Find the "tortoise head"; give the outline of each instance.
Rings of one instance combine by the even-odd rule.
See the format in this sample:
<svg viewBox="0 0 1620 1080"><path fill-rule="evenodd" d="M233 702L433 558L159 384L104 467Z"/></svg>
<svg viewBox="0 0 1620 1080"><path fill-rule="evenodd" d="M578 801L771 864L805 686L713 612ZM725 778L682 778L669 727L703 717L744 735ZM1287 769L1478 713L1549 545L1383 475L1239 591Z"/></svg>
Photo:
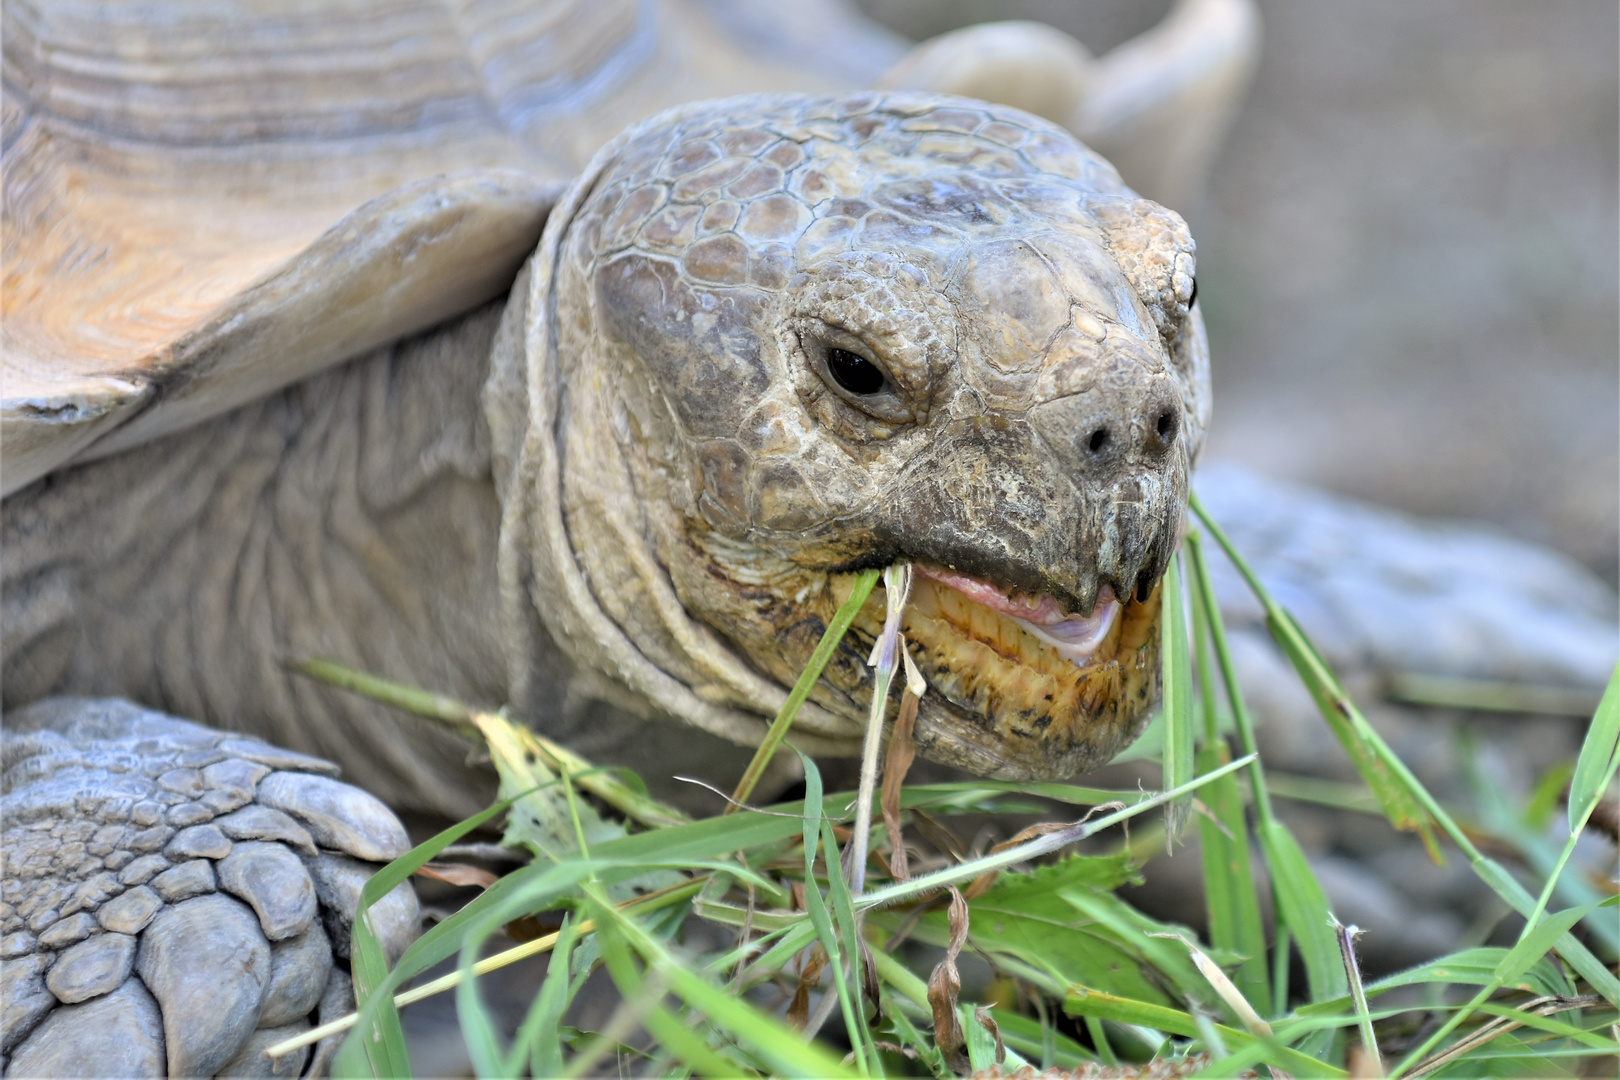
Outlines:
<svg viewBox="0 0 1620 1080"><path fill-rule="evenodd" d="M1188 471L1207 422L1207 352L1193 292L1193 244L1179 216L1128 191L1110 166L1056 127L1017 111L939 96L872 94L832 99L760 97L697 105L648 121L608 149L549 231L545 335L529 349L550 350L559 490L560 525L597 603L642 656L690 686L699 700L769 711L798 674L858 570L907 559L919 570L904 629L930 688L918 716L918 747L929 757L999 778L1061 778L1106 761L1143 726L1157 689L1157 583L1176 545L1185 513ZM863 660L882 621L881 591L865 608L812 700L802 730L831 739L858 737L872 682ZM742 666L774 691L749 697Z"/></svg>

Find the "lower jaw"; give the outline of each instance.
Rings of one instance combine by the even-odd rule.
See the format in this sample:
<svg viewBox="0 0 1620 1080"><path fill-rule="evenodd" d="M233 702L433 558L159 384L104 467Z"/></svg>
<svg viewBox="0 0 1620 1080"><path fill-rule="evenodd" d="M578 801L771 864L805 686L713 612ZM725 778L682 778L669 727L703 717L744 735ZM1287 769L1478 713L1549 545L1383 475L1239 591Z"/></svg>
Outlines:
<svg viewBox="0 0 1620 1080"><path fill-rule="evenodd" d="M1024 781L1062 780L1104 764L1139 735L1158 696L1160 591L1156 588L1146 601L1124 603L1112 629L1085 666L1073 664L1002 618L941 584L918 578L902 626L929 689L920 703L915 737L919 752L929 759L996 779ZM885 610L881 590L864 606L854 625L867 636L878 634Z"/></svg>

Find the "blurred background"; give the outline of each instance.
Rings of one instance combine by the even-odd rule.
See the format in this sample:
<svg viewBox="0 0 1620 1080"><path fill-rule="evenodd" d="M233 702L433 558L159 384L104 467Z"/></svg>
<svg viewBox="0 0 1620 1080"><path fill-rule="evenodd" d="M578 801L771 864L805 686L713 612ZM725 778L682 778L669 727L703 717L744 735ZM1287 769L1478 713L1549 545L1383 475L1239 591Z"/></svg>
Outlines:
<svg viewBox="0 0 1620 1080"><path fill-rule="evenodd" d="M1570 554L1614 584L1620 579L1620 195L1617 191L1620 14L1612 0L1357 0L1260 0L1264 39L1254 84L1197 204L1181 207L1199 243L1199 288L1214 355L1216 415L1205 459L1236 461L1276 477L1308 482L1419 514L1479 520ZM1162 19L1170 0L858 0L870 16L915 40L985 19L1035 19L1059 26L1099 55Z"/></svg>

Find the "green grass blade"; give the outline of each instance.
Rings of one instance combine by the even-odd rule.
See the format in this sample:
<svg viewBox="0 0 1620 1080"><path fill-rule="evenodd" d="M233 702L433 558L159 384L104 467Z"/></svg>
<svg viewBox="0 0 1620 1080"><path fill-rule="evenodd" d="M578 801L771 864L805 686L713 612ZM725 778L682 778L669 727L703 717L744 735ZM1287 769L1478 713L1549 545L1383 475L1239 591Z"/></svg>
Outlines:
<svg viewBox="0 0 1620 1080"><path fill-rule="evenodd" d="M370 1031L371 1038L349 1038L333 1063L333 1075L368 1075L385 1077L410 1075L409 1059L392 991L386 959L372 929L369 916L370 908L448 846L511 806L513 799L503 799L476 815L441 832L397 858L373 875L362 889L351 937L351 972L353 976L357 1010L363 1014L356 1031Z"/></svg>
<svg viewBox="0 0 1620 1080"><path fill-rule="evenodd" d="M733 794L733 802L724 812L730 815L736 808L735 804L746 802L769 764L797 714L856 615L873 590L881 573L877 568L859 572L850 597L840 606L786 700L774 719Z"/></svg>
<svg viewBox="0 0 1620 1080"><path fill-rule="evenodd" d="M1241 793L1235 776L1228 775L1206 787L1202 797L1217 821L1200 818L1199 827L1211 944L1244 958L1231 977L1241 993L1262 1016L1272 1016L1271 989L1267 976L1265 936L1257 893L1251 870L1249 845ZM1225 763L1225 746L1216 746L1201 752L1200 771L1205 772Z"/></svg>
<svg viewBox="0 0 1620 1080"><path fill-rule="evenodd" d="M1190 499L1192 508L1242 576L1265 611L1268 629L1290 660L1316 702L1322 716L1383 808L1386 816L1397 828L1419 831L1431 846L1428 817L1401 778L1393 774L1384 758L1375 752L1369 735L1371 728L1291 615L1275 602L1253 571L1193 493Z"/></svg>
<svg viewBox="0 0 1620 1080"><path fill-rule="evenodd" d="M860 978L855 966L859 961L858 954L852 964L844 963L844 946L835 928L814 873L816 852L826 821L822 812L822 783L819 771L812 759L800 753L805 772L806 794L802 824L804 843L806 908L817 938L828 957L827 974L832 980L851 1045L858 1050L862 1047L862 1025L859 1021L857 991L851 984ZM830 878L840 876L837 844L827 844L823 853ZM865 1063L865 1056L858 1052L855 1060Z"/></svg>
<svg viewBox="0 0 1620 1080"><path fill-rule="evenodd" d="M694 1032L691 1025L676 1017L656 1001L651 1001L641 1013L638 1019L661 1046L703 1076L729 1077L746 1074L738 1066L720 1055ZM591 905L589 909L599 928L597 935L604 965L620 994L629 1003L646 997L646 979L636 968L626 939L625 924L613 918L612 904L602 899Z"/></svg>
<svg viewBox="0 0 1620 1080"><path fill-rule="evenodd" d="M1511 984L1519 979L1557 943L1569 930L1592 910L1601 906L1613 906L1620 897L1610 897L1603 901L1547 914L1532 928L1528 930L1502 960L1494 973L1496 981L1503 984Z"/></svg>
<svg viewBox="0 0 1620 1080"><path fill-rule="evenodd" d="M855 1075L821 1047L804 1039L802 1035L719 987L711 985L674 956L633 919L603 903L599 896L594 909L599 925L611 920L629 945L669 984L671 991L704 1015L728 1036L748 1044L774 1075L802 1077L849 1077ZM708 1075L716 1075L712 1066L690 1062ZM734 1069L717 1075L734 1075Z"/></svg>
<svg viewBox="0 0 1620 1080"><path fill-rule="evenodd" d="M1280 923L1286 925L1299 950L1306 970L1308 990L1313 1001L1344 996L1348 990L1337 941L1330 922L1330 910L1325 896L1296 840L1280 821L1260 822L1257 833L1271 873ZM1275 1001L1273 1007L1279 1011L1286 1010L1286 1001Z"/></svg>
<svg viewBox="0 0 1620 1080"><path fill-rule="evenodd" d="M1184 1011L1101 993L1076 987L1064 999L1064 1011L1073 1016L1089 1016L1144 1027L1190 1039L1200 1038L1198 1025L1193 1016ZM1276 1065L1300 1077L1344 1077L1344 1070L1304 1054L1274 1040L1259 1060ZM1264 1041L1240 1029L1216 1024L1215 1028L1222 1040L1233 1051Z"/></svg>
<svg viewBox="0 0 1620 1080"><path fill-rule="evenodd" d="M501 713L487 713L450 697L364 673L319 657L288 665L296 672L409 713L449 724L468 734L482 735L492 726L512 723ZM686 814L649 797L644 787L625 783L610 770L595 768L590 762L531 729L523 727L523 739L532 745L542 763L554 771L568 771L580 786L635 821L654 828L690 821Z"/></svg>
<svg viewBox="0 0 1620 1080"><path fill-rule="evenodd" d="M406 952L364 1002L357 998L358 1018L354 1031L367 1031L382 1011L395 1012L393 998L403 983L457 952L466 930L496 904L509 901L538 905L565 894L593 871L593 864L568 863L557 866L533 867L506 876L471 903L424 934ZM333 1076L372 1076L366 1066L365 1040L351 1035L344 1043L334 1063ZM383 1075L410 1075L401 1070ZM521 901L513 900L522 893Z"/></svg>
<svg viewBox="0 0 1620 1080"><path fill-rule="evenodd" d="M1483 855L1468 835L1424 787L1352 704L1342 697L1338 699L1359 737L1357 742L1375 754L1383 770L1396 779L1408 794L1465 854L1476 874L1518 913L1530 917L1537 909L1537 901L1493 860ZM1558 943L1559 954L1599 993L1613 1003L1620 1004L1620 980L1583 944L1567 933ZM1251 570L1193 495L1192 508L1206 524L1267 610L1278 614L1278 626L1298 628L1272 600ZM1327 670L1301 633L1295 640L1303 649L1303 655ZM1256 787L1257 808L1264 817L1264 798Z"/></svg>
<svg viewBox="0 0 1620 1080"><path fill-rule="evenodd" d="M1161 628L1162 702L1165 730L1162 755L1163 785L1166 790L1181 787L1193 778L1194 772L1194 726L1192 705L1193 689L1189 651L1185 603L1179 554L1171 559L1162 582ZM1175 799L1165 809L1166 841L1171 846L1182 835L1190 809L1191 795Z"/></svg>
<svg viewBox="0 0 1620 1080"><path fill-rule="evenodd" d="M953 884L959 885L992 870L1000 870L1058 850L1087 837L1097 834L1147 811L1198 789L1220 777L1248 767L1253 757L1245 756L1208 774L1194 778L1186 785L1145 798L1128 807L1037 838L1021 845L919 876L907 882L893 884L864 893L856 902L857 910L867 910L913 899Z"/></svg>
<svg viewBox="0 0 1620 1080"><path fill-rule="evenodd" d="M1267 977L1265 937L1258 896L1250 866L1249 838L1243 799L1235 774L1212 781L1201 795L1214 820L1201 816L1198 822L1211 942L1218 948L1244 957L1232 977L1240 993L1262 1016L1272 1016L1270 984ZM1199 582L1199 567L1193 562L1191 594L1200 696L1203 711L1204 745L1198 755L1197 772L1208 773L1230 761L1229 749L1218 733L1213 665L1209 644L1213 632L1211 612Z"/></svg>
<svg viewBox="0 0 1620 1080"><path fill-rule="evenodd" d="M842 932L843 952L849 967L850 1002L853 1010L854 1030L851 1037L857 1060L865 1063L864 1074L881 1075L882 1070L866 1020L863 992L864 979L862 970L861 921L854 908L850 886L845 878L832 825L824 816L821 821L823 859L827 868L829 885L828 894L832 901L838 929ZM807 882L806 895L815 888L812 880Z"/></svg>
<svg viewBox="0 0 1620 1080"><path fill-rule="evenodd" d="M708 818L685 825L635 834L604 843L593 844L593 854L598 861L614 861L627 864L642 863L674 864L718 858L733 852L787 840L803 831L803 822L799 813L785 810L770 814L748 811Z"/></svg>
<svg viewBox="0 0 1620 1080"><path fill-rule="evenodd" d="M1291 965L1292 937L1285 922L1279 918L1277 923L1276 938L1273 948L1272 965L1272 987L1273 1017L1287 1013L1290 994L1289 984Z"/></svg>
<svg viewBox="0 0 1620 1080"><path fill-rule="evenodd" d="M1258 746L1253 723L1243 698L1210 575L1199 532L1193 528L1185 536L1184 547L1189 557L1193 585L1199 596L1201 609L1207 617L1207 626L1216 655L1242 750L1254 760L1248 773L1258 821L1270 821L1274 816L1265 774L1258 758Z"/></svg>
<svg viewBox="0 0 1620 1080"><path fill-rule="evenodd" d="M473 968L483 944L502 923L486 915L463 939L459 963L462 980L456 989L456 1011L462 1037L477 1076L481 1078L494 1076L505 1077L514 1075L505 1065L505 1057L500 1046L500 1038L494 1023L481 1001Z"/></svg>
<svg viewBox="0 0 1620 1080"><path fill-rule="evenodd" d="M546 977L517 1034L502 1071L516 1075L523 1056L527 1056L532 1077L560 1076L564 1067L560 1028L563 1016L582 983L583 978L571 978L570 967L573 946L577 938L578 919L569 915L562 925L550 958Z"/></svg>
<svg viewBox="0 0 1620 1080"><path fill-rule="evenodd" d="M369 913L363 909L357 913L353 927L351 945L351 970L357 1003L379 1003L368 1023L359 1023L342 1049L358 1046L364 1059L347 1058L341 1052L334 1061L334 1075L368 1076L361 1068L362 1060L370 1075L382 1078L412 1076L399 1015L388 993L378 991L386 984L388 973L386 958L371 926Z"/></svg>
<svg viewBox="0 0 1620 1080"><path fill-rule="evenodd" d="M1568 799L1569 830L1573 833L1582 829L1593 808L1602 797L1620 764L1620 665L1617 665L1593 718L1583 743L1571 781Z"/></svg>

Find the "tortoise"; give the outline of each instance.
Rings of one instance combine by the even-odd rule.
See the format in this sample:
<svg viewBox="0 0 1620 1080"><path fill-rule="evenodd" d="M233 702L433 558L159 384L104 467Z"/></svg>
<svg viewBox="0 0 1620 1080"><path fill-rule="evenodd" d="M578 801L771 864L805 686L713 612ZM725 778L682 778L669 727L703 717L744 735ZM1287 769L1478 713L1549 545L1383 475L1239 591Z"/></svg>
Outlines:
<svg viewBox="0 0 1620 1080"><path fill-rule="evenodd" d="M1193 243L1179 215L1137 194L1070 127L1134 162L1148 190L1185 190L1215 142L1253 51L1255 18L1244 0L1186 0L1160 28L1095 63L1073 39L1027 23L971 28L907 51L837 4L616 3L397 7L361 0L345 6L7 7L4 591L5 843L3 1052L18 1073L106 1070L198 1075L267 1067L257 1050L344 1003L343 953L359 880L409 843L390 809L465 816L491 789L459 739L296 680L283 660L317 654L493 703L592 755L661 775L741 764L861 569L909 559L920 572L905 631L931 687L917 725L922 754L990 776L1064 777L1105 761L1140 730L1156 692L1158 579L1179 536L1190 469L1208 421L1208 356L1196 300ZM858 746L872 679L864 662L884 601L868 604L794 727L805 750L843 754ZM382 923L395 949L408 940L416 902L403 886Z"/></svg>

